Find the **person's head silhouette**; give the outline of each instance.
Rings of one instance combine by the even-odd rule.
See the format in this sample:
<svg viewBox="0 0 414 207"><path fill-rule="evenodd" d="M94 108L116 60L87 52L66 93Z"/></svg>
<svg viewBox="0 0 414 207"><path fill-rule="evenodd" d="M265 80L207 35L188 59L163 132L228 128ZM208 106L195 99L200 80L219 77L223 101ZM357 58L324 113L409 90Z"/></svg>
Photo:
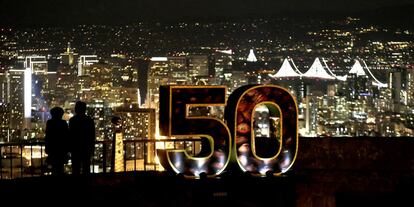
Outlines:
<svg viewBox="0 0 414 207"><path fill-rule="evenodd" d="M86 103L81 101L77 101L75 107L75 113L78 115L82 115L86 113Z"/></svg>
<svg viewBox="0 0 414 207"><path fill-rule="evenodd" d="M60 107L55 107L51 109L50 112L50 113L52 117L52 119L62 119L64 112L64 110Z"/></svg>

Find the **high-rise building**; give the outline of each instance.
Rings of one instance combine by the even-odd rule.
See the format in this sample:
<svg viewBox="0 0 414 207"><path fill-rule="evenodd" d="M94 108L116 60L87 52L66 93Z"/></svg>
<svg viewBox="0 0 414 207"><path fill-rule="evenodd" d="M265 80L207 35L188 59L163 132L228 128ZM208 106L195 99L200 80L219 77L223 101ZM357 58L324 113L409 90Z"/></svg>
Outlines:
<svg viewBox="0 0 414 207"><path fill-rule="evenodd" d="M124 140L154 140L156 131L155 118L155 109L145 109L139 108L135 105L131 107L120 107L115 109L114 115L121 118L122 125L122 129ZM125 146L126 168L128 170L156 170L155 153L156 148L155 142L139 142L132 145L130 144Z"/></svg>
<svg viewBox="0 0 414 207"><path fill-rule="evenodd" d="M22 129L23 129L25 121L25 70L12 69L8 71L9 75L8 85L9 93L8 91L9 96L9 100L10 108L9 106L10 114L10 129L11 131L10 136L11 140L16 140L21 138Z"/></svg>
<svg viewBox="0 0 414 207"><path fill-rule="evenodd" d="M113 78L112 71L111 67L107 64L99 64L95 63L95 64L88 66L88 73L87 73L82 76L89 76L91 81L91 90L106 90L112 87L113 87Z"/></svg>
<svg viewBox="0 0 414 207"><path fill-rule="evenodd" d="M25 59L23 66L25 68L30 68L33 74L47 74L48 68L48 64L47 60L45 56L31 55L33 56L26 56Z"/></svg>
<svg viewBox="0 0 414 207"><path fill-rule="evenodd" d="M70 67L68 66L59 66L56 73L57 78L56 83L56 89L55 98L51 105L61 106L65 106L65 108L67 107L69 103L67 102L74 102L76 95L76 87L75 89L76 83L75 83L77 76L76 71Z"/></svg>
<svg viewBox="0 0 414 207"><path fill-rule="evenodd" d="M78 59L78 76L87 75L90 73L86 67L94 64L99 62L97 55L81 55Z"/></svg>
<svg viewBox="0 0 414 207"><path fill-rule="evenodd" d="M218 50L213 54L214 62L214 76L216 84L223 84L224 78L225 80L224 74L227 73L231 73L233 70L232 65L233 67L233 60L234 62L232 50Z"/></svg>
<svg viewBox="0 0 414 207"><path fill-rule="evenodd" d="M126 66L120 65L113 65L111 66L112 76L113 87L134 88L138 88L138 83L139 77L138 70L137 68L132 66L133 65L124 65Z"/></svg>
<svg viewBox="0 0 414 207"><path fill-rule="evenodd" d="M73 48L72 50L71 46L69 41L68 44L67 48L65 52L60 54L61 58L61 64L68 66L72 66L76 64L78 62L76 62L78 58L78 54L76 53L74 53Z"/></svg>
<svg viewBox="0 0 414 207"><path fill-rule="evenodd" d="M388 86L391 90L392 94L392 98L394 107L394 112L400 113L401 103L401 93L403 85L402 76L402 70L397 68L392 70L391 70L388 75Z"/></svg>
<svg viewBox="0 0 414 207"><path fill-rule="evenodd" d="M224 79L225 81L220 84L222 84L226 85L228 88L227 95L230 95L233 91L242 86L248 84L248 79L244 71L231 71L233 72L225 73L224 75Z"/></svg>
<svg viewBox="0 0 414 207"><path fill-rule="evenodd" d="M168 57L168 66L171 72L169 79L169 84L173 85L184 85L190 82L189 73L190 72L187 67L187 61L186 57Z"/></svg>
<svg viewBox="0 0 414 207"><path fill-rule="evenodd" d="M303 134L301 135L304 136L316 136L318 133L318 98L314 96L307 96L305 100L306 105L305 108L306 109L305 116L305 129Z"/></svg>
<svg viewBox="0 0 414 207"><path fill-rule="evenodd" d="M43 79L38 79L39 74L32 74L32 68L26 68L25 70L21 69L11 69L1 75L1 98L2 96L1 102L3 105L3 111L7 109L8 122L10 129L7 136L12 140L36 138L40 132L44 129L44 124L48 117L46 116L45 102L41 93L41 87L36 88L38 84L41 85Z"/></svg>
<svg viewBox="0 0 414 207"><path fill-rule="evenodd" d="M189 78L194 79L196 79L197 76L208 76L209 74L209 65L208 60L209 60L207 55L192 55L187 57L188 63L188 74ZM195 82L197 81L192 81Z"/></svg>
<svg viewBox="0 0 414 207"><path fill-rule="evenodd" d="M342 136L349 135L349 133L345 122L347 122L349 115L348 107L346 99L344 96L323 96L319 102L318 111L319 116L318 117L321 121L317 124L321 125L321 132L323 135L334 136Z"/></svg>
<svg viewBox="0 0 414 207"><path fill-rule="evenodd" d="M158 108L159 98L159 88L161 85L165 85L169 83L169 76L171 72L170 69L168 62L168 58L166 57L153 57L152 59L151 57L151 62L149 63L148 74L148 81L147 96L146 101L148 109L149 108Z"/></svg>
<svg viewBox="0 0 414 207"><path fill-rule="evenodd" d="M40 132L44 129L47 118L48 104L46 99L46 95L49 94L48 67L48 62L45 56L32 55L26 57L23 65L26 70L24 77L25 84L25 116L26 122L25 126L31 134L30 137L35 137L39 134L36 132L31 132L32 129Z"/></svg>
<svg viewBox="0 0 414 207"><path fill-rule="evenodd" d="M96 138L99 141L112 139L112 132L111 130L112 128L111 124L112 110L108 105L108 104L101 100L95 100L91 102L87 102L87 114L91 117L93 118L95 124Z"/></svg>
<svg viewBox="0 0 414 207"><path fill-rule="evenodd" d="M6 73L0 73L0 142L3 142L8 141L8 135L10 124L10 111L9 106L8 85L8 79L9 77L8 72L4 72Z"/></svg>
<svg viewBox="0 0 414 207"><path fill-rule="evenodd" d="M406 84L406 89L407 105L410 106L414 106L414 69L407 69Z"/></svg>
<svg viewBox="0 0 414 207"><path fill-rule="evenodd" d="M57 72L55 71L49 71L47 74L47 83L48 89L47 87L47 92L49 96L52 95L56 94L57 80L58 82L57 77Z"/></svg>
<svg viewBox="0 0 414 207"><path fill-rule="evenodd" d="M8 90L9 92L7 85L8 87L8 81L9 77L8 72L2 72L4 73L0 73L0 103L4 103L4 104L9 102L9 100L8 95L9 97Z"/></svg>
<svg viewBox="0 0 414 207"><path fill-rule="evenodd" d="M4 142L9 141L10 137L9 138L10 128L10 108L9 110L10 105L5 103L0 103L0 142Z"/></svg>

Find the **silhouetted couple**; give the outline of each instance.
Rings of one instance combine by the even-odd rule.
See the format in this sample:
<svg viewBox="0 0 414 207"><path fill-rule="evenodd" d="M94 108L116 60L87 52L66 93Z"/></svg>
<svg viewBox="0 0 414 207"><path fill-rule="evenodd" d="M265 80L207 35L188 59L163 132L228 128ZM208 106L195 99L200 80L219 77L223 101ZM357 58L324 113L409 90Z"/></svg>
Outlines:
<svg viewBox="0 0 414 207"><path fill-rule="evenodd" d="M69 121L69 125L62 119L64 112L62 108L58 107L52 108L51 111L52 119L47 121L45 143L46 141L46 152L48 155L48 161L52 167L52 174L61 175L64 173L64 165L68 160L68 152L71 152L72 168L72 174L77 175L81 173L86 174L90 173L91 158L94 151L95 138L96 140L94 122L90 117L86 115L86 102L78 101L75 106L75 114Z"/></svg>

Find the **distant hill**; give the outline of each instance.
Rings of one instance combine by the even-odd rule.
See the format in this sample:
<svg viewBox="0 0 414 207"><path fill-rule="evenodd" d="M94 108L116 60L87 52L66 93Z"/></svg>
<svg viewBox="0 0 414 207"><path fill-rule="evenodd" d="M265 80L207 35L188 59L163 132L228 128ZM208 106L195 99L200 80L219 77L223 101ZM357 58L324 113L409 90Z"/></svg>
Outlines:
<svg viewBox="0 0 414 207"><path fill-rule="evenodd" d="M361 13L361 17L365 20L371 23L397 28L401 28L414 29L414 4L409 5L397 6L387 7L383 7L369 12Z"/></svg>

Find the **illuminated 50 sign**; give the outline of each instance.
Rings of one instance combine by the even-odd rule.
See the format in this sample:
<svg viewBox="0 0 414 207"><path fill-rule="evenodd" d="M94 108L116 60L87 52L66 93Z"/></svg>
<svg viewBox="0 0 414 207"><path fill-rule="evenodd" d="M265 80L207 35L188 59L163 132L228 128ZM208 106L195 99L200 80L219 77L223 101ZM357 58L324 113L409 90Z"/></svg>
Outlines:
<svg viewBox="0 0 414 207"><path fill-rule="evenodd" d="M191 156L183 150L167 150L165 154L169 167L177 173L182 173L187 176L196 177L203 172L210 176L216 176L223 172L231 161L238 164L241 170L250 172L254 175L263 175L270 171L276 176L287 171L293 164L296 157L298 145L297 105L292 95L286 90L280 87L272 85L247 85L234 91L226 103L226 86L161 86L160 91L160 135L176 137L197 137L202 138L201 152L196 156ZM276 139L262 139L263 141L256 140L255 131L255 122L254 114L261 107L266 106L269 118L266 125L272 130L267 133ZM206 107L208 106L225 106L225 119L227 124L220 119L203 116L188 116L189 107Z"/></svg>

